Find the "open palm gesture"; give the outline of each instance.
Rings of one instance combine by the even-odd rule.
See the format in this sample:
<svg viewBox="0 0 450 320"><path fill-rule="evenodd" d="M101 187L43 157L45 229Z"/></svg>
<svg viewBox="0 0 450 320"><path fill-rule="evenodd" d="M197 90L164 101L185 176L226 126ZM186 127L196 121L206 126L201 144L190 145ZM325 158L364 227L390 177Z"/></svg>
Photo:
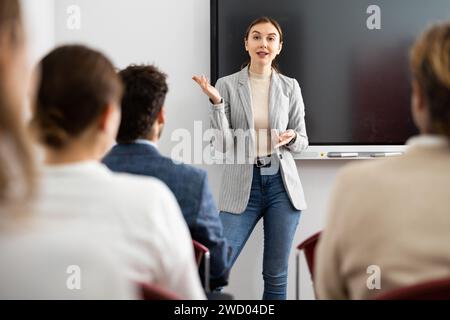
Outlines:
<svg viewBox="0 0 450 320"><path fill-rule="evenodd" d="M220 103L222 99L220 94L216 88L214 86L210 85L209 81L207 77L203 75L199 76L193 76L192 79L200 86L202 90L211 100L214 104L218 104Z"/></svg>

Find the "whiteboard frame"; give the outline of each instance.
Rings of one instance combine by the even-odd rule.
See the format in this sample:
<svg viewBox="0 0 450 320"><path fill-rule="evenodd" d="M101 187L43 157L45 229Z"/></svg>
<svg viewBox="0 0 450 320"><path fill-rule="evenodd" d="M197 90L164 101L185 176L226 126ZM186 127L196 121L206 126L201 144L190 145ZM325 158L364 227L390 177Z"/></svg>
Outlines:
<svg viewBox="0 0 450 320"><path fill-rule="evenodd" d="M407 145L342 145L336 146L328 145L322 146L318 145L316 146L310 146L305 150L298 154L294 154L294 159L299 160L337 160L360 159L379 159L379 157L374 157L370 155L377 153L405 153L407 149ZM327 155L331 152L346 153L358 153L358 156L352 157L331 158Z"/></svg>

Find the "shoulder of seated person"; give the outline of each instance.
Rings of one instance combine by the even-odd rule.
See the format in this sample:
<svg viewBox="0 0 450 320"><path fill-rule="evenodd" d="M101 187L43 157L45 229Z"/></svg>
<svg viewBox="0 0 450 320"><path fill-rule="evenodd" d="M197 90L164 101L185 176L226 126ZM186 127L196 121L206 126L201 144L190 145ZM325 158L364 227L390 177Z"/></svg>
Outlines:
<svg viewBox="0 0 450 320"><path fill-rule="evenodd" d="M188 174L202 177L202 178L207 175L207 171L201 168L199 168L189 164L185 164L185 163L170 159L171 158L165 158L168 159L173 163L175 170L179 170L183 172Z"/></svg>
<svg viewBox="0 0 450 320"><path fill-rule="evenodd" d="M337 178L341 181L349 182L351 181L358 184L370 185L375 181L384 180L387 176L391 176L393 170L390 170L391 166L395 166L400 159L387 158L354 163L350 163L344 166L338 174Z"/></svg>
<svg viewBox="0 0 450 320"><path fill-rule="evenodd" d="M136 189L140 190L143 188L157 189L161 188L166 189L167 187L162 181L157 178L149 176L140 175L118 172L114 172L113 179L116 183L116 186L130 191L130 193L135 191Z"/></svg>
<svg viewBox="0 0 450 320"><path fill-rule="evenodd" d="M207 173L206 170L187 164L181 164L180 166L189 174L193 176L199 177L203 178L206 174Z"/></svg>

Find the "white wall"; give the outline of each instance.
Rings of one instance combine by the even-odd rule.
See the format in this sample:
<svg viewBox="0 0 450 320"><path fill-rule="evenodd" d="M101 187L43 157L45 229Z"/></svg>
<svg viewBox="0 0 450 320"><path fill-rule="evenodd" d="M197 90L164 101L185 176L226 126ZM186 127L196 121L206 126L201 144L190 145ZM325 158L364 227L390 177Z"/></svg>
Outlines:
<svg viewBox="0 0 450 320"><path fill-rule="evenodd" d="M23 11L24 21L26 28L29 46L29 54L31 63L34 64L42 58L55 44L55 31L54 18L55 0L22 0L21 2Z"/></svg>
<svg viewBox="0 0 450 320"><path fill-rule="evenodd" d="M163 1L125 0L57 0L55 4L55 39L57 44L72 42L81 42L103 50L114 62L116 66L122 68L131 63L154 63L169 75L170 92L166 101L167 124L160 145L161 151L169 156L174 143L170 141L170 135L176 128L185 128L193 132L193 123L197 120L202 121L205 129L209 125L207 109L208 102L190 78L195 74L209 74L210 62L209 50L210 46L210 37L209 0L167 0ZM337 171L346 161L321 161L305 160L298 161L299 173L305 188L309 209L303 213L298 231L295 238L294 245L323 227L324 212L331 185ZM260 299L262 295L262 254L263 242L261 223L257 228L244 249L232 272L229 286L225 291L232 293L238 299ZM81 30L69 30L66 26L68 15L66 11L68 6L75 4L81 8ZM213 191L217 199L219 191L221 170L219 166L203 166L208 172ZM306 266L303 261L301 279L301 298L312 299L313 295ZM294 299L294 272L295 264L293 251L291 255L289 278L288 299Z"/></svg>

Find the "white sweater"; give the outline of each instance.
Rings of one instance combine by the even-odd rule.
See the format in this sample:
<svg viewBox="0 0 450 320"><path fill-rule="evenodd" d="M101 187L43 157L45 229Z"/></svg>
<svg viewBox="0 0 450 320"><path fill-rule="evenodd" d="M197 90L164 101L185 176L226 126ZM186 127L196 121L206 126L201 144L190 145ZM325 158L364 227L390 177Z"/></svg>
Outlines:
<svg viewBox="0 0 450 320"><path fill-rule="evenodd" d="M111 252L91 238L88 230L77 228L55 228L55 226L32 223L33 212L28 212L28 218L20 221L21 226L20 230L6 230L4 225L1 226L0 245L0 299L134 299L139 298L137 288L124 275Z"/></svg>
<svg viewBox="0 0 450 320"><path fill-rule="evenodd" d="M188 299L204 299L205 297L199 278L197 266L195 262L192 243L188 229L175 198L168 188L157 179L124 174L113 173L105 166L96 162L83 162L66 165L48 166L43 169L42 183L37 208L38 215L47 220L58 221L64 227L76 223L81 223L92 229L98 242L109 248L116 256L128 279L138 282L152 282L175 292L182 297Z"/></svg>

